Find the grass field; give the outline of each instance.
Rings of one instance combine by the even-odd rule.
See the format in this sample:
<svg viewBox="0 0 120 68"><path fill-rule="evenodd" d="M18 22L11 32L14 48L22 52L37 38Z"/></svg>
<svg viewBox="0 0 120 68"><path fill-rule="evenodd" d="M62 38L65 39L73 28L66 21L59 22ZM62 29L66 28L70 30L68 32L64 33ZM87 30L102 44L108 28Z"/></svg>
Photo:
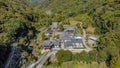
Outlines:
<svg viewBox="0 0 120 68"><path fill-rule="evenodd" d="M71 62L73 63L64 63L59 66L56 66L52 64L47 66L43 66L43 68L107 68L106 64L104 62L99 64L99 65L96 63L95 62L91 64L81 63L75 63Z"/></svg>

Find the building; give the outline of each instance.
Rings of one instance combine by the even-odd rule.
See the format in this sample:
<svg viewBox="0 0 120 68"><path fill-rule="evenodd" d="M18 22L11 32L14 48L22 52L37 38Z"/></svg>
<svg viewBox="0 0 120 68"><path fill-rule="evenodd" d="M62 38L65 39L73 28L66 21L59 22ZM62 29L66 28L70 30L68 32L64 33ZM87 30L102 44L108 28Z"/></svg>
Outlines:
<svg viewBox="0 0 120 68"><path fill-rule="evenodd" d="M49 28L43 33L47 36L50 36L51 35L53 31L52 32L51 28Z"/></svg>
<svg viewBox="0 0 120 68"><path fill-rule="evenodd" d="M61 44L61 48L78 48L85 47L83 45L82 36L78 34L72 34L64 31L64 32L61 33L59 37Z"/></svg>
<svg viewBox="0 0 120 68"><path fill-rule="evenodd" d="M69 33L75 33L75 30L78 28L76 26L72 26L67 28L63 31L65 31Z"/></svg>
<svg viewBox="0 0 120 68"><path fill-rule="evenodd" d="M54 46L55 48L59 48L60 46L60 41L58 40L56 41L54 41Z"/></svg>
<svg viewBox="0 0 120 68"><path fill-rule="evenodd" d="M77 47L84 47L83 44L82 38L83 39L81 35L77 34L75 34L73 40L72 41L74 46Z"/></svg>
<svg viewBox="0 0 120 68"><path fill-rule="evenodd" d="M43 47L46 51L46 49L51 49L53 47L53 43L51 41L47 40L45 42L44 40Z"/></svg>
<svg viewBox="0 0 120 68"><path fill-rule="evenodd" d="M88 39L88 41L87 41L89 45L95 46L98 41L98 38L91 36L89 36Z"/></svg>
<svg viewBox="0 0 120 68"><path fill-rule="evenodd" d="M58 29L58 22L52 22L52 29Z"/></svg>

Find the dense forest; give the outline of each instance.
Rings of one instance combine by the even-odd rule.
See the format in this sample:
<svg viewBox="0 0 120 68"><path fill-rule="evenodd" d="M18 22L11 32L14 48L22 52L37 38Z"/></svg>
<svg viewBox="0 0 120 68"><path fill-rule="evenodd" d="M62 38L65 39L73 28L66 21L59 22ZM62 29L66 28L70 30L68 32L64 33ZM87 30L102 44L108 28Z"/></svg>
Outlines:
<svg viewBox="0 0 120 68"><path fill-rule="evenodd" d="M43 10L50 11L53 13L59 14L62 15L66 15L66 16L75 18L75 20L82 21L82 22L86 22L88 24L92 24L95 28L96 26L96 32L100 34L105 34L105 33L110 31L111 30L117 30L115 29L119 30L118 26L119 27L120 26L119 21L120 5L120 1L118 0L98 0L100 1L92 0L58 0L60 1L56 0L48 0L44 1L41 5L40 3L40 7L39 5L38 8L42 8ZM89 18L89 19L85 21L83 21L87 18L85 17Z"/></svg>
<svg viewBox="0 0 120 68"><path fill-rule="evenodd" d="M33 6L36 6L43 2L45 0L22 0L25 2Z"/></svg>
<svg viewBox="0 0 120 68"><path fill-rule="evenodd" d="M35 58L38 53L40 46L33 46L35 53L33 54L29 54L27 50L25 48L29 46L37 36L36 34L39 33L39 29L40 29L43 27L48 27L51 23L52 21L56 21L65 23L69 24L69 20L71 19L73 20L82 22L84 30L85 28L86 30L89 26L93 26L91 27L95 28L95 34L100 36L100 43L99 41L98 46L95 50L88 53L84 52L82 53L83 57L87 55L88 56L84 58L84 60L77 57L81 57L81 54L78 54L72 55L73 57L68 58L63 61L77 60L79 61L90 62L95 61L99 63L105 61L106 61L107 65L110 66L112 67L110 68L115 68L119 67L120 63L120 1L118 0L34 0L27 0L23 1L17 0L0 0L0 67L3 67L10 51L11 45L14 41L15 42L17 38L21 37L20 42L19 40L19 45L22 51L24 51L24 53L29 62L32 61L31 58ZM58 52L59 60L62 62L63 62L59 57L61 57ZM97 56L90 56L92 55L96 55L97 53ZM94 59L97 57L99 59ZM71 55L71 53L67 52L68 53ZM34 45L38 45L40 44L36 44ZM61 51L62 53L64 52L62 51ZM74 58L74 59L71 58L75 57Z"/></svg>

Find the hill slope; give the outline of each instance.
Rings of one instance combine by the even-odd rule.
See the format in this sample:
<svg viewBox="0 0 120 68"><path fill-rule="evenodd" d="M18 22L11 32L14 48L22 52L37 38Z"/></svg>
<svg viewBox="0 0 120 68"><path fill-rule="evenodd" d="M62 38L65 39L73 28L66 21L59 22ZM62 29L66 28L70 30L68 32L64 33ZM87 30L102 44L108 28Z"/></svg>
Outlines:
<svg viewBox="0 0 120 68"><path fill-rule="evenodd" d="M24 2L19 0L0 0L0 67L3 68L5 62L7 58L10 51L11 46L9 45L15 41L15 38L19 37L20 34L24 32L24 33L27 32L27 29L31 28L31 24L28 22L33 22L33 17L31 20L30 15L31 13L34 14L33 11L33 9Z"/></svg>
<svg viewBox="0 0 120 68"><path fill-rule="evenodd" d="M45 0L22 0L25 2L34 6L36 6Z"/></svg>
<svg viewBox="0 0 120 68"><path fill-rule="evenodd" d="M56 14L65 15L69 17L76 18L74 19L82 22L87 22L82 20L84 19L89 20L87 19L85 18L90 18L94 21L92 21L92 25L96 27L97 33L105 33L109 31L109 30L118 29L117 27L120 26L120 24L116 26L115 24L118 24L120 19L119 12L120 14L120 1L118 0L46 0L37 7L40 8L41 8L46 11L50 10L54 13L52 14ZM106 25L107 24L109 23L107 22L111 22L113 25ZM88 20L87 24L90 23ZM105 28L104 26L105 24L106 26Z"/></svg>

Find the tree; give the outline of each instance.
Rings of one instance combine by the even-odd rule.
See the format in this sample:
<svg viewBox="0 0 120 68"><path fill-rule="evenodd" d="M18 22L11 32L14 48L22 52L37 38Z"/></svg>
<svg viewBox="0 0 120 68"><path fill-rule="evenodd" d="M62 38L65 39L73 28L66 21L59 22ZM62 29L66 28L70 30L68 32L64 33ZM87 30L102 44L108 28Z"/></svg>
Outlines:
<svg viewBox="0 0 120 68"><path fill-rule="evenodd" d="M64 28L62 24L60 24L60 30L63 30Z"/></svg>
<svg viewBox="0 0 120 68"><path fill-rule="evenodd" d="M33 31L31 30L29 30L28 35L27 35L30 40L33 36Z"/></svg>
<svg viewBox="0 0 120 68"><path fill-rule="evenodd" d="M80 58L79 57L80 61L87 62L89 62L90 58L89 60L89 54L87 52L83 51L79 54Z"/></svg>
<svg viewBox="0 0 120 68"><path fill-rule="evenodd" d="M93 50L89 52L89 54L90 62L95 61L96 61L96 58L97 50Z"/></svg>
<svg viewBox="0 0 120 68"><path fill-rule="evenodd" d="M101 24L104 24L104 28L106 28L108 30L113 30L116 23L115 21L114 23L115 16L114 18L114 13L111 11L106 11L108 12L104 12L106 13L101 16L101 18L105 21Z"/></svg>
<svg viewBox="0 0 120 68"><path fill-rule="evenodd" d="M77 28L80 28L80 23L78 23L76 24Z"/></svg>
<svg viewBox="0 0 120 68"><path fill-rule="evenodd" d="M46 39L45 38L45 37L44 33L41 34L42 40Z"/></svg>
<svg viewBox="0 0 120 68"><path fill-rule="evenodd" d="M23 37L25 38L21 38L19 41L20 46L21 45L25 45L27 41L27 37Z"/></svg>
<svg viewBox="0 0 120 68"><path fill-rule="evenodd" d="M75 19L83 23L82 24L82 25L85 30L88 26L88 25L92 25L93 21L91 17L86 13L84 14L82 14L75 17Z"/></svg>
<svg viewBox="0 0 120 68"><path fill-rule="evenodd" d="M95 54L98 54L96 56L97 60L95 60L99 63L107 60L108 56L107 52L103 50L101 51L97 51L99 52Z"/></svg>
<svg viewBox="0 0 120 68"><path fill-rule="evenodd" d="M120 55L116 55L118 56L113 57L111 61L110 62L110 68L119 68L120 66Z"/></svg>
<svg viewBox="0 0 120 68"><path fill-rule="evenodd" d="M46 27L49 27L50 26L49 22L47 22L45 23Z"/></svg>
<svg viewBox="0 0 120 68"><path fill-rule="evenodd" d="M61 63L67 61L71 61L72 59L72 52L68 51L70 50L63 51L65 50L59 50L56 54L57 60Z"/></svg>

